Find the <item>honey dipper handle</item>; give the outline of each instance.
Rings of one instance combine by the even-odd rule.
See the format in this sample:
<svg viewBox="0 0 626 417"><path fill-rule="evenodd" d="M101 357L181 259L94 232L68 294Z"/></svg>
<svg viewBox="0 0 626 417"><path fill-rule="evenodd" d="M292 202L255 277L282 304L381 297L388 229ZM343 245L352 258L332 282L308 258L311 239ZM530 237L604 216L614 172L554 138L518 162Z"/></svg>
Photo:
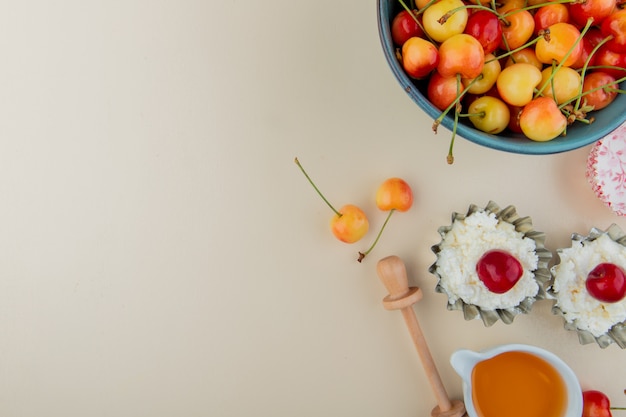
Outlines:
<svg viewBox="0 0 626 417"><path fill-rule="evenodd" d="M401 309L405 322L418 354L428 380L435 395L438 405L431 414L432 417L459 417L465 413L464 405L457 401L452 403L449 398L438 372L413 308L413 304L421 297L421 292L412 291L409 287L405 264L398 256L389 256L380 260L377 265L377 273L390 294L383 301L386 308ZM416 286L413 290L419 290Z"/></svg>
<svg viewBox="0 0 626 417"><path fill-rule="evenodd" d="M401 310L411 337L419 356L426 375L436 398L440 411L445 412L451 409L452 405L441 379L432 356L429 349L414 311L410 306Z"/></svg>

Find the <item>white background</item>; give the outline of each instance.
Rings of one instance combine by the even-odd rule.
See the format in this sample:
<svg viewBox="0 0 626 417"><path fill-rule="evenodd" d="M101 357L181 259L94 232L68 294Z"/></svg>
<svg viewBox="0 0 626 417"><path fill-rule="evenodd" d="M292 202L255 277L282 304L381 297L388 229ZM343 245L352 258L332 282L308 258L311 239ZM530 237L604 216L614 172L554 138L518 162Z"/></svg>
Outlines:
<svg viewBox="0 0 626 417"><path fill-rule="evenodd" d="M449 224L452 211L464 212L471 203L515 205L521 215L531 216L536 229L546 233L548 249L569 246L570 235L625 222L596 200L584 176L589 147L554 156L524 156L493 151L458 138L454 166L444 163L450 132L431 133L431 120L407 97L387 66L378 39L375 1L253 1L133 0L41 1L1 2L0 25L0 415L10 417L77 416L285 416L426 416L435 402L399 312L384 311L381 301L386 293L375 272L376 260L394 253L405 260L412 285L423 287L424 299L414 307L450 395L459 399L462 383L447 363L451 353L461 347L480 349L499 343L530 343L552 350L572 366L584 387L607 391L614 405L626 405L622 349L579 344L544 300L509 326L499 323L487 329L478 321L466 322L460 312L446 311L446 297L433 291L437 280L426 270L435 258L429 247L439 242L437 227ZM356 204L368 212L373 227L362 243L347 245L334 240L327 226L332 214L292 162L297 155L333 205ZM355 254L369 245L384 218L372 198L380 182L391 176L401 176L411 184L417 197L411 212L394 214L378 246L361 265Z"/></svg>

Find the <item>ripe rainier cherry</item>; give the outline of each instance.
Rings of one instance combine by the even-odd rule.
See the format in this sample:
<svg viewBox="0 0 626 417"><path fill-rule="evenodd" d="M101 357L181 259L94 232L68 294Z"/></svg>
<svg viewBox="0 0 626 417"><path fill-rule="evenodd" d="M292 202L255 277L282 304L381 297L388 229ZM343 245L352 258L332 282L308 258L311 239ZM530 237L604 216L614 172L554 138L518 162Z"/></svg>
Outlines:
<svg viewBox="0 0 626 417"><path fill-rule="evenodd" d="M498 134L508 127L510 119L510 110L506 103L495 97L485 95L473 101L468 108L469 118L473 125L478 129L484 132L492 134Z"/></svg>
<svg viewBox="0 0 626 417"><path fill-rule="evenodd" d="M540 83L542 78L541 72L535 65L524 63L516 63L500 71L500 75L497 79L497 89L502 99L508 104L516 106L524 106L532 100L535 88Z"/></svg>
<svg viewBox="0 0 626 417"><path fill-rule="evenodd" d="M571 66L577 62L582 52L582 42L577 42L581 32L573 25L569 23L559 22L548 27L550 32L549 41L542 37L536 42L535 50L537 57L543 64L550 64L554 61L565 66Z"/></svg>
<svg viewBox="0 0 626 417"><path fill-rule="evenodd" d="M553 139L563 133L567 125L567 119L558 107L554 99L547 97L539 97L526 104L519 117L520 125L523 133L530 139L537 141L547 141Z"/></svg>
<svg viewBox="0 0 626 417"><path fill-rule="evenodd" d="M462 0L440 0L425 9L422 20L425 32L434 40L440 43L457 34L463 33L468 20L468 12ZM443 24L439 21L446 13L455 10L447 19Z"/></svg>
<svg viewBox="0 0 626 417"><path fill-rule="evenodd" d="M484 52L482 46L477 39L470 35L461 33L453 36L449 38L440 45L439 50L439 63L437 67L439 73L445 77L450 77L459 75L463 78L476 78L482 71L484 64Z"/></svg>
<svg viewBox="0 0 626 417"><path fill-rule="evenodd" d="M354 243L361 239L367 232L369 228L369 222L367 217L363 211L357 206L350 204L346 204L338 210L335 209L319 190L302 166L296 157L294 161L301 171L318 194L331 209L335 213L330 221L330 227L332 232L337 239L345 243Z"/></svg>
<svg viewBox="0 0 626 417"><path fill-rule="evenodd" d="M420 37L411 37L402 45L402 65L407 74L412 78L419 79L426 77L436 68L439 62L439 53L436 46L429 41Z"/></svg>

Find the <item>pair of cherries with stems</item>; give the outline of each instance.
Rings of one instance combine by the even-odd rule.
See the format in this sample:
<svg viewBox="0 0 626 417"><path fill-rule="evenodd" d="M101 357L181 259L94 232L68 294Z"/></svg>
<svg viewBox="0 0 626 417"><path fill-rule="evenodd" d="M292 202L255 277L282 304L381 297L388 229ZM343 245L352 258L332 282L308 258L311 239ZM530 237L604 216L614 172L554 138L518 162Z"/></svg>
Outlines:
<svg viewBox="0 0 626 417"><path fill-rule="evenodd" d="M369 219L363 210L354 204L346 204L338 210L327 200L309 176L297 158L294 159L296 164L318 194L334 213L330 221L330 227L334 236L342 242L352 244L362 239L369 230ZM375 239L371 245L366 251L358 252L357 262L360 262L373 250L380 238L392 215L396 211L405 212L409 210L413 203L413 192L407 182L400 178L393 177L385 180L377 190L375 199L377 207L388 214Z"/></svg>

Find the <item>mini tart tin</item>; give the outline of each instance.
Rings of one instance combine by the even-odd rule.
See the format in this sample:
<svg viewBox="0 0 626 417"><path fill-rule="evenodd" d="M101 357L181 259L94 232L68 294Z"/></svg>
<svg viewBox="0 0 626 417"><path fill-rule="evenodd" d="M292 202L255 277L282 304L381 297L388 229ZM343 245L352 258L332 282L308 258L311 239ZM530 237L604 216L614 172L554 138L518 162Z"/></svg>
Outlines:
<svg viewBox="0 0 626 417"><path fill-rule="evenodd" d="M604 204L620 216L626 216L626 122L608 135L598 141L592 148L588 156L587 162L586 177L589 182L594 193Z"/></svg>
<svg viewBox="0 0 626 417"><path fill-rule="evenodd" d="M555 303L552 308L552 313L561 316L564 322L564 328L569 331L576 331L578 336L579 342L584 345L596 342L603 349L614 343L623 349L626 348L626 322L616 324L606 333L596 337L591 332L577 328L573 322L568 322L565 318L565 312ZM601 230L593 227L587 237L576 233L572 234L572 242L578 241L584 244L584 242L590 242L598 238L603 235L607 235L614 241L626 247L626 234L616 224L612 224L606 231ZM548 294L550 298L556 299L556 295L552 287L548 287ZM558 263L551 267L551 275L554 276ZM557 255L561 253L563 249L556 249Z"/></svg>
<svg viewBox="0 0 626 417"><path fill-rule="evenodd" d="M453 303L448 299L447 310L459 310L463 312L465 320L481 319L487 328L500 320L506 324L511 324L516 316L521 313L525 314L529 313L535 301L548 298L547 291L551 278L550 271L548 265L552 258L552 252L545 248L545 233L534 230L531 218L519 216L515 207L510 205L502 209L492 200L483 208L471 203L466 214L453 212L450 226L440 226L438 232L442 241L430 248L439 257L444 237L451 229L455 221L461 221L476 212L493 213L498 221L512 224L517 232L521 233L524 237L532 239L535 243L538 260L537 267L533 273L539 287L538 293L533 297L527 297L515 307L503 309L492 309L486 310L475 304L468 304L459 298ZM450 296L441 285L441 277L437 270L437 260L429 267L429 271L439 279L434 291Z"/></svg>

